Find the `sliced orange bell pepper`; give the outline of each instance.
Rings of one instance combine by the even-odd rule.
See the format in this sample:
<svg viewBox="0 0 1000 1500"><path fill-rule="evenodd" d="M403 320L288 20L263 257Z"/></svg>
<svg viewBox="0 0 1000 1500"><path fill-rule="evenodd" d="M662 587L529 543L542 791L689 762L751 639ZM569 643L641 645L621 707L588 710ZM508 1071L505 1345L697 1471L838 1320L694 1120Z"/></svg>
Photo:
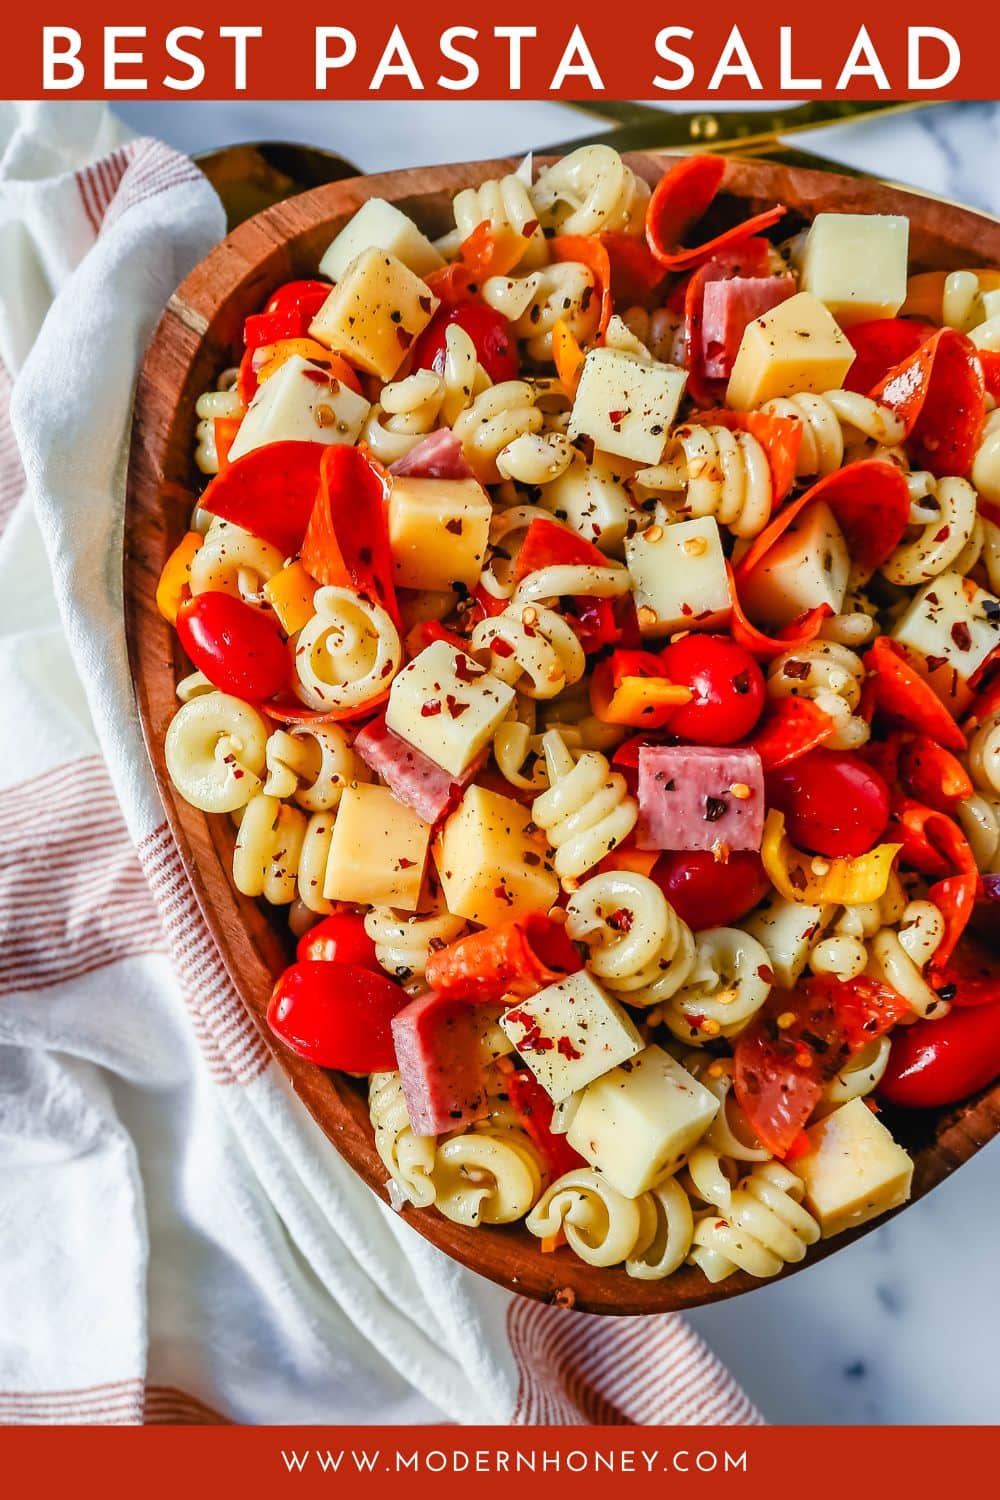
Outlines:
<svg viewBox="0 0 1000 1500"><path fill-rule="evenodd" d="M619 870L623 870L649 877L660 857L660 850L647 851L638 849L627 843L615 848L602 858L597 867L599 873Z"/></svg>
<svg viewBox="0 0 1000 1500"><path fill-rule="evenodd" d="M515 267L526 251L530 236L537 227L537 219L524 226L527 233L521 232L508 225L495 230L487 220L483 220L461 244L459 253L462 262L473 276L482 281L489 276L505 276Z"/></svg>
<svg viewBox="0 0 1000 1500"><path fill-rule="evenodd" d="M323 368L333 377L341 381L356 393L361 394L361 384L357 373L343 357L314 340L307 338L292 338L282 340L270 347L272 351L268 359L256 372L258 384L262 384L275 373L292 357L298 355Z"/></svg>
<svg viewBox="0 0 1000 1500"><path fill-rule="evenodd" d="M507 995L525 999L581 967L581 960L563 925L554 922L541 911L475 932L429 955L426 972L427 984L442 998L484 1004L504 1002Z"/></svg>
<svg viewBox="0 0 1000 1500"><path fill-rule="evenodd" d="M172 624L176 624L177 612L182 602L190 596L190 574L192 560L202 545L203 539L200 534L189 530L174 549L163 568L156 590L156 604L161 615Z"/></svg>
<svg viewBox="0 0 1000 1500"><path fill-rule="evenodd" d="M630 650L616 650L596 667L590 684L590 701L595 716L605 722L642 728L659 728L665 725L676 708L690 701L693 695L691 689L670 682L664 675L660 658L649 652Z"/></svg>
<svg viewBox="0 0 1000 1500"><path fill-rule="evenodd" d="M222 473L229 467L229 453L237 434L242 419L234 417L216 417L213 423L215 444L218 463L218 472Z"/></svg>
<svg viewBox="0 0 1000 1500"><path fill-rule="evenodd" d="M308 572L301 561L297 560L282 568L264 585L263 592L274 611L285 633L290 636L301 629L314 614L313 598L319 585Z"/></svg>
<svg viewBox="0 0 1000 1500"><path fill-rule="evenodd" d="M552 335L552 350L553 360L559 378L568 397L575 398L583 368L585 357L583 350L564 320L558 318L554 325Z"/></svg>

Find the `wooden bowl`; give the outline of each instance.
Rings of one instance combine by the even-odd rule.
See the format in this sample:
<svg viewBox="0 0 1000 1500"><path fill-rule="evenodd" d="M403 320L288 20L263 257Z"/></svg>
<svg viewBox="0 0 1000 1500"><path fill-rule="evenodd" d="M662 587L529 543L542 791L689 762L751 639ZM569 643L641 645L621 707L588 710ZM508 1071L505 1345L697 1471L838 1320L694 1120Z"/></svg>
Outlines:
<svg viewBox="0 0 1000 1500"><path fill-rule="evenodd" d="M168 819L190 873L196 895L238 993L301 1099L337 1149L375 1192L385 1199L386 1171L375 1150L364 1094L358 1085L299 1060L272 1039L264 1020L272 982L292 954L284 914L237 893L230 879L233 835L227 819L205 815L182 800L170 783L163 756L164 735L176 707L175 680L186 671L175 633L155 610L154 595L159 570L184 530L198 475L192 460L195 400L238 355L243 322L282 281L312 275L328 242L361 203L375 195L395 202L433 236L451 227L450 204L455 191L511 170L512 162L496 161L406 171L338 181L277 204L240 226L196 267L170 301L147 354L137 389L126 515L125 596L131 668L146 740ZM749 161L730 161L711 218L721 228L780 200L790 211L779 232L788 235L822 209L907 214L911 223L911 263L913 270L1000 264L1000 224L958 207L861 180ZM675 1310L738 1295L761 1284L739 1273L714 1288L692 1267L660 1282L633 1281L623 1270L588 1267L566 1251L544 1255L523 1226L464 1228L445 1219L436 1209L403 1211L414 1228L458 1261L513 1291L545 1300L571 1287L576 1307L597 1313L630 1314ZM915 1158L914 1198L921 1197L1000 1131L999 1083L952 1110L900 1115L889 1122ZM671 158L633 156L630 165L651 182L657 181ZM815 1247L806 1265L848 1243L871 1226Z"/></svg>

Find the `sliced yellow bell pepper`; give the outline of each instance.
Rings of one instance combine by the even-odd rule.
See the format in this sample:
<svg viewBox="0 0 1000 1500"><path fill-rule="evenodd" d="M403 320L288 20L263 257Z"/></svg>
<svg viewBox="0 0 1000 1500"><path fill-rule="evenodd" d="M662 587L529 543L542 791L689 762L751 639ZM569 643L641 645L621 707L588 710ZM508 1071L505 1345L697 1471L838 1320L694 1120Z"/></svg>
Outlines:
<svg viewBox="0 0 1000 1500"><path fill-rule="evenodd" d="M552 329L552 355L558 376L568 397L574 399L579 383L585 358L584 351L566 323L563 319L557 319Z"/></svg>
<svg viewBox="0 0 1000 1500"><path fill-rule="evenodd" d="M941 323L945 281L950 272L941 270L916 274L908 279L907 297L899 315L923 317L937 324ZM992 268L970 268L979 279L980 290L984 292L1000 290L1000 270Z"/></svg>
<svg viewBox="0 0 1000 1500"><path fill-rule="evenodd" d="M293 356L298 355L307 360L321 362L325 367L331 363L331 351L323 345L312 339L303 337L281 340L269 346L271 351L267 361L256 371L258 384L262 384L279 369ZM332 373L340 376L339 368Z"/></svg>
<svg viewBox="0 0 1000 1500"><path fill-rule="evenodd" d="M158 610L169 623L175 624L180 605L190 593L190 574L192 561L202 544L204 538L197 532L189 530L174 549L163 568L157 587L155 597Z"/></svg>
<svg viewBox="0 0 1000 1500"><path fill-rule="evenodd" d="M693 695L690 689L670 682L665 679L634 676L623 676L608 703L602 706L600 717L607 722L636 727L661 727L670 711L690 701Z"/></svg>
<svg viewBox="0 0 1000 1500"><path fill-rule="evenodd" d="M859 857L822 858L804 853L794 847L785 830L784 814L773 808L768 812L762 841L761 856L765 870L775 887L786 900L809 905L838 904L851 905L878 901L885 893L900 844L883 843Z"/></svg>
<svg viewBox="0 0 1000 1500"><path fill-rule="evenodd" d="M285 633L291 635L302 629L314 613L313 598L319 585L307 571L301 561L297 560L282 568L264 585L263 592L274 611Z"/></svg>

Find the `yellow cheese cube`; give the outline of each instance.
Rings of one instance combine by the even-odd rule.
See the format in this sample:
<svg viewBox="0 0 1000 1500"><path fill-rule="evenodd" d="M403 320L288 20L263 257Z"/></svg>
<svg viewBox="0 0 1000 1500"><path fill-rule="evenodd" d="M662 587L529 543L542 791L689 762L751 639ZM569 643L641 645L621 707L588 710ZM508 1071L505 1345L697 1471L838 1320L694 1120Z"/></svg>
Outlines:
<svg viewBox="0 0 1000 1500"><path fill-rule="evenodd" d="M1000 643L1000 600L957 572L946 570L922 588L891 632L910 651L915 665L953 714L962 713L973 695L967 683Z"/></svg>
<svg viewBox="0 0 1000 1500"><path fill-rule="evenodd" d="M906 1202L910 1196L914 1163L861 1098L855 1098L807 1129L811 1152L796 1159L789 1165L805 1184L805 1205L819 1223L824 1239L864 1223Z"/></svg>
<svg viewBox="0 0 1000 1500"><path fill-rule="evenodd" d="M393 679L385 721L390 729L454 776L460 776L489 743L516 698L515 690L482 668L479 663L446 641L438 640L426 647Z"/></svg>
<svg viewBox="0 0 1000 1500"><path fill-rule="evenodd" d="M326 370L299 355L292 355L257 390L239 427L228 457L234 460L259 447L279 441L311 441L329 444L354 444L370 409L370 403Z"/></svg>
<svg viewBox="0 0 1000 1500"><path fill-rule="evenodd" d="M479 581L487 544L492 509L488 494L474 478L446 479L401 476L392 478L388 509L389 534L396 582L403 587L421 590L449 590L457 582L471 590Z"/></svg>
<svg viewBox="0 0 1000 1500"><path fill-rule="evenodd" d="M777 984L785 988L793 987L805 969L811 948L830 919L835 908L787 901L773 891L742 925L745 931L759 942L765 950Z"/></svg>
<svg viewBox="0 0 1000 1500"><path fill-rule="evenodd" d="M393 254L370 247L354 259L313 320L309 330L310 336L349 359L353 364L388 381L392 379L418 334L425 328L439 302L424 283Z"/></svg>
<svg viewBox="0 0 1000 1500"><path fill-rule="evenodd" d="M398 801L386 787L353 783L344 790L336 815L324 885L325 898L417 911L431 830L414 812Z"/></svg>
<svg viewBox="0 0 1000 1500"><path fill-rule="evenodd" d="M719 1100L667 1053L655 1045L590 1084L583 1093L567 1133L567 1141L620 1192L632 1199L653 1187L660 1179L675 1172L684 1157L706 1132L719 1110Z"/></svg>
<svg viewBox="0 0 1000 1500"><path fill-rule="evenodd" d="M895 316L906 299L909 222L904 216L866 214L822 213L816 216L806 238L802 264L802 289L821 300L841 325Z"/></svg>
<svg viewBox="0 0 1000 1500"><path fill-rule="evenodd" d="M731 609L731 597L718 524L714 517L703 517L650 529L650 533L638 533L625 542L625 558L632 580L640 627L644 636L662 636L681 629L699 628L708 629L724 623Z"/></svg>
<svg viewBox="0 0 1000 1500"><path fill-rule="evenodd" d="M686 372L672 365L645 363L632 355L600 347L587 354L570 419L569 438L590 437L599 450L649 465L657 464L661 456L686 383Z"/></svg>
<svg viewBox="0 0 1000 1500"><path fill-rule="evenodd" d="M549 909L560 892L543 837L534 831L530 810L501 794L471 784L454 814L448 819L432 852L449 912L485 925L512 919L530 911Z"/></svg>
<svg viewBox="0 0 1000 1500"><path fill-rule="evenodd" d="M825 305L810 293L799 293L749 323L744 331L728 385L726 400L731 409L750 410L773 398L802 392L814 394L841 387L856 353Z"/></svg>
<svg viewBox="0 0 1000 1500"><path fill-rule="evenodd" d="M423 277L444 264L442 256L411 220L394 205L380 198L372 198L364 203L335 238L319 262L319 273L334 282L339 282L354 259L363 251L372 247L392 254L418 276Z"/></svg>
<svg viewBox="0 0 1000 1500"><path fill-rule="evenodd" d="M643 1050L643 1041L630 1017L616 1000L612 999L586 970L581 970L519 1003L501 1017L500 1024L550 1097L557 1103L636 1056ZM579 1113L587 1098L584 1094L567 1136L572 1144Z"/></svg>
<svg viewBox="0 0 1000 1500"><path fill-rule="evenodd" d="M767 553L741 591L741 599L747 613L754 623L767 628L779 628L790 623L804 611L826 603L835 615L842 611L850 570L850 558L842 532L830 508L821 501L806 507Z"/></svg>

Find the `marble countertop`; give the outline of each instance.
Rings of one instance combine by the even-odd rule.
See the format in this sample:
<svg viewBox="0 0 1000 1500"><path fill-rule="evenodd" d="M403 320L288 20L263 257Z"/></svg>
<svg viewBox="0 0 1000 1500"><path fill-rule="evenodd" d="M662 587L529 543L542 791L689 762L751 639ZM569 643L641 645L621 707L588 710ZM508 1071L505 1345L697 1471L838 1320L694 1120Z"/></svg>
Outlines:
<svg viewBox="0 0 1000 1500"><path fill-rule="evenodd" d="M1000 1144L998 1140L920 1204L824 1263L730 1303L697 1310L691 1320L739 1378L770 1421L778 1423L912 1424L1000 1423L1000 1366L993 1361L1000 1339L1000 1311L994 1296L1000 1225ZM149 102L118 107L133 128L156 135L189 152L246 140L292 140L333 148L367 170L507 154L588 131L589 117L569 107L547 102ZM1000 102L951 104L813 131L795 142L825 157L1000 214Z"/></svg>

